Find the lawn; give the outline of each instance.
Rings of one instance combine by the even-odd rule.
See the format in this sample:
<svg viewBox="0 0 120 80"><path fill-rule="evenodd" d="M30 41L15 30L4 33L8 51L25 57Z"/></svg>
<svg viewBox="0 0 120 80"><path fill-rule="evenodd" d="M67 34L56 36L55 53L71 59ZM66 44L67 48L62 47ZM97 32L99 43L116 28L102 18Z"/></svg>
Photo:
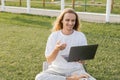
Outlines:
<svg viewBox="0 0 120 80"><path fill-rule="evenodd" d="M44 60L45 62L44 52L47 39L50 33L51 27L52 29L52 24L55 19L54 17L48 17L35 15L21 14L16 14L10 13L0 12L0 80L34 80L36 74L40 72L42 69L42 64ZM84 32L87 38L88 42L88 44L99 44L98 50L94 60L86 61L86 65L88 72L92 75L98 80L120 80L120 74L119 76L120 70L120 44L120 23L113 23L115 24L109 23L93 23L85 22L81 21L82 26L80 31Z"/></svg>

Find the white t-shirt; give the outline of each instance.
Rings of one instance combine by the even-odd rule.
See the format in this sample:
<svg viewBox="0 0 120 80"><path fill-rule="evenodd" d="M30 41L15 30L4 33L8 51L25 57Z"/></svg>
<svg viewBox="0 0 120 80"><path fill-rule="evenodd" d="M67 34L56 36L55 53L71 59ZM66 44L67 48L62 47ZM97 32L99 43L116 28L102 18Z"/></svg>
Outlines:
<svg viewBox="0 0 120 80"><path fill-rule="evenodd" d="M80 64L77 62L68 62L61 56L64 55L68 56L69 55L70 47L73 46L87 45L87 41L85 35L81 32L75 31L74 29L74 32L72 34L68 35L64 35L61 31L60 29L59 31L53 32L51 34L48 39L45 52L45 56L49 56L51 52L52 52L55 47L57 41L59 41L67 44L66 48L65 49L60 51L57 56L55 60L54 60L50 66L52 66L52 68L57 69L59 72L59 69L62 70L60 69L65 70L63 69L67 70L66 69L70 70L76 68L80 68Z"/></svg>

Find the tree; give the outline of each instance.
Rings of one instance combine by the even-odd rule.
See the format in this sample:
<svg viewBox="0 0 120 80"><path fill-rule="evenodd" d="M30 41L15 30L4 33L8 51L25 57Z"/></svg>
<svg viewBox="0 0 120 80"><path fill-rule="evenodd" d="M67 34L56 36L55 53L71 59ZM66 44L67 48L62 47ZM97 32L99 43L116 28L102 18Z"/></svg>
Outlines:
<svg viewBox="0 0 120 80"><path fill-rule="evenodd" d="M111 12L113 10L114 4L114 0L112 0L111 5Z"/></svg>
<svg viewBox="0 0 120 80"><path fill-rule="evenodd" d="M20 6L22 6L22 1L20 0Z"/></svg>
<svg viewBox="0 0 120 80"><path fill-rule="evenodd" d="M43 0L43 6L45 9L45 0Z"/></svg>
<svg viewBox="0 0 120 80"><path fill-rule="evenodd" d="M72 0L72 8L75 9L75 0Z"/></svg>

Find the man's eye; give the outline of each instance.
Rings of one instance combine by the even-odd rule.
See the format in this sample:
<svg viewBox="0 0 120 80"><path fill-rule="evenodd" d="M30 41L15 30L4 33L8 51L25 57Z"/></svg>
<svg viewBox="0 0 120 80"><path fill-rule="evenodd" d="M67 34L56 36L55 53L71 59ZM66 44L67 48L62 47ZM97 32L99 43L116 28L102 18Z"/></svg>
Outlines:
<svg viewBox="0 0 120 80"><path fill-rule="evenodd" d="M75 22L75 20L72 20L72 22Z"/></svg>
<svg viewBox="0 0 120 80"><path fill-rule="evenodd" d="M75 22L75 20L72 20L72 22Z"/></svg>
<svg viewBox="0 0 120 80"><path fill-rule="evenodd" d="M69 21L69 19L66 19L66 21Z"/></svg>

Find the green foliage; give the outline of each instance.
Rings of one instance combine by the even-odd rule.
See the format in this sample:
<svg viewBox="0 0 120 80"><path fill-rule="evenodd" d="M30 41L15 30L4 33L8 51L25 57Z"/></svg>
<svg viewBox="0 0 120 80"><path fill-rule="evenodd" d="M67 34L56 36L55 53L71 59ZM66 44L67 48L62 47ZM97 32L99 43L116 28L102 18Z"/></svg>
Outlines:
<svg viewBox="0 0 120 80"><path fill-rule="evenodd" d="M42 69L42 64L45 59L44 54L44 52L46 44L47 39L50 33L50 29L52 28L52 22L56 19L54 18L34 15L22 14L17 14L0 12L0 80L34 80L35 77L37 73L39 73ZM120 64L119 66L120 58L120 47L119 49L120 43L120 24L118 23L113 24L111 23L102 23L104 24L96 23L82 22L84 21L80 22L82 23L81 31L84 32L88 40L89 45L90 44L95 44L95 43L99 44L98 50L94 60L86 61L87 65L86 65L88 72L89 73L99 80L119 80L120 78L119 74L120 72Z"/></svg>

